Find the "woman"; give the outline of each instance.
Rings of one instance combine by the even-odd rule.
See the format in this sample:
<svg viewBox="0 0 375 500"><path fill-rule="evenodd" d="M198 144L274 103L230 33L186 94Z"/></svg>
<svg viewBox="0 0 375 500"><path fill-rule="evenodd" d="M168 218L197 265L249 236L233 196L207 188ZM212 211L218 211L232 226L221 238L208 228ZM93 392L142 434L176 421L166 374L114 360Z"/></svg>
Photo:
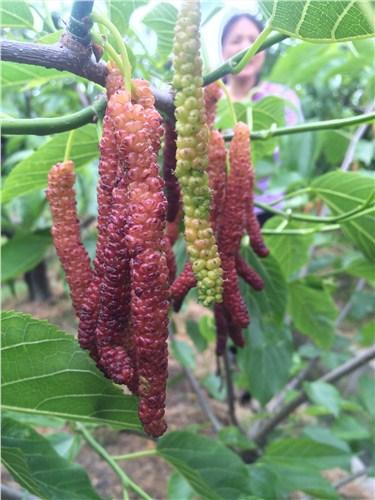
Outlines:
<svg viewBox="0 0 375 500"><path fill-rule="evenodd" d="M230 96L233 101L242 101L250 98L255 101L271 95L279 97L291 102L293 106L286 107L285 118L286 125L292 125L300 121L302 114L300 110L300 105L298 97L294 91L280 84L268 82L263 82L259 83L260 73L266 58L265 51L261 51L254 56L246 67L238 74L228 75L225 82ZM241 13L232 16L223 27L221 35L221 46L222 58L225 60L233 56L237 53L249 47L256 39L263 29L262 24L256 18L249 14L245 13Z"/></svg>

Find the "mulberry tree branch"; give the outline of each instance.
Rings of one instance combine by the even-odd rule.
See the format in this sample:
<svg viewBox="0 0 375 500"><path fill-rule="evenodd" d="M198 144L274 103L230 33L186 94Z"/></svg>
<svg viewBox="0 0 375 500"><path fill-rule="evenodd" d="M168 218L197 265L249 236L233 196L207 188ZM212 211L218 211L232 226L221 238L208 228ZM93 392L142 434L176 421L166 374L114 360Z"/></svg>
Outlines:
<svg viewBox="0 0 375 500"><path fill-rule="evenodd" d="M269 433L291 414L295 410L302 404L309 400L308 399L307 395L303 390L296 397L287 403L275 414L269 419L264 421L264 425L252 435L250 432L250 437L260 445L264 445ZM329 383L333 383L359 368L375 358L375 346L364 351L355 357L321 377L317 380Z"/></svg>

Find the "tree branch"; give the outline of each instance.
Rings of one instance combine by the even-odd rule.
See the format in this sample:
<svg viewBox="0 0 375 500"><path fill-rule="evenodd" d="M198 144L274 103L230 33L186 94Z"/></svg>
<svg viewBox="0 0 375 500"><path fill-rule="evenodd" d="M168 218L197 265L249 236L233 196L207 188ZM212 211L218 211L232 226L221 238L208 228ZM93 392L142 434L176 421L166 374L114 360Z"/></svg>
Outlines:
<svg viewBox="0 0 375 500"><path fill-rule="evenodd" d="M295 409L308 400L308 398L305 392L301 390L301 393L283 407L274 415L270 419L266 420L259 430L249 436L252 439L261 446L265 444L266 439L269 433L291 414ZM329 372L325 375L319 378L318 381L333 383L364 365L375 358L375 346L368 349L337 368Z"/></svg>
<svg viewBox="0 0 375 500"><path fill-rule="evenodd" d="M80 127L88 123L94 123L98 117L104 110L107 102L105 97L102 97L93 104L76 113L55 118L41 118L19 119L0 119L0 126L4 135L16 135L20 134L41 135L45 135L67 131Z"/></svg>
<svg viewBox="0 0 375 500"><path fill-rule="evenodd" d="M224 363L224 368L226 383L227 395L227 399L229 419L232 425L234 425L240 428L240 426L236 416L235 400L235 396L233 383L230 362L227 347L224 352L224 357L223 355Z"/></svg>
<svg viewBox="0 0 375 500"><path fill-rule="evenodd" d="M84 47L79 44L75 44L74 49L61 43L50 45L3 40L0 43L1 57L3 61L7 61L40 66L47 68L53 68L62 71L68 71L76 75L98 84L104 87L107 73L107 66L103 63L96 63L93 59L91 52L91 48ZM168 115L173 117L174 113L173 97L170 92L161 91L153 87L152 89L155 99L157 108Z"/></svg>
<svg viewBox="0 0 375 500"><path fill-rule="evenodd" d="M365 113L360 115L342 119L336 119L312 122L309 122L289 127L273 128L266 130L261 130L250 133L253 140L266 140L275 137L313 131L317 131L331 129L337 129L363 123L370 123L375 120L375 112L368 113ZM225 134L224 139L229 141L233 137L233 133Z"/></svg>
<svg viewBox="0 0 375 500"><path fill-rule="evenodd" d="M188 379L192 388L195 393L197 397L198 401L203 413L206 415L210 422L214 431L219 432L222 427L221 423L219 421L213 412L201 388L199 383L192 372L186 367L182 366L184 373Z"/></svg>

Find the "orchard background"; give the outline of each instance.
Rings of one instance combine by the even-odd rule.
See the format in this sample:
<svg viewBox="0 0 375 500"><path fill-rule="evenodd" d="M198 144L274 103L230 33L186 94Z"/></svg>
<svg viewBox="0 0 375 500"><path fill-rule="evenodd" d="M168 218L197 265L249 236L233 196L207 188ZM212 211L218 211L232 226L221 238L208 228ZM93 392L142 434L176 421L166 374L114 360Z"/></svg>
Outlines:
<svg viewBox="0 0 375 500"><path fill-rule="evenodd" d="M269 47L262 79L287 85L299 94L305 122L290 128L284 125L285 100L271 96L251 104L229 103L224 97L219 104L216 127L230 132L235 118L247 122L252 130L253 156L258 178L271 174L270 194L282 192L282 209L267 205L276 214L261 228L271 254L261 261L253 254L245 237L241 252L265 280L264 291L256 293L242 289L251 317L244 349L228 349L218 370L214 353L215 329L211 311L198 304L193 290L179 313L171 313L170 357L167 406L168 432L156 441L143 434L137 414L137 400L106 379L73 337L77 327L64 277L50 237L51 217L45 196L49 168L64 158L68 137L78 176L76 187L83 240L91 258L95 253L97 205L96 200L98 150L104 106L104 61L108 60L106 49L100 63L91 58L90 23L76 24L71 17L82 20L94 10L100 18L110 20L124 38L135 77L151 81L160 113L173 114L171 51L178 7L168 2L98 0L68 3L3 0L0 7L2 39L2 255L3 307L2 324L2 422L3 498L89 499L106 498L207 499L374 498L374 340L374 198L374 9L372 1L260 1L262 18L271 33L261 48ZM236 64L209 67L209 41L204 29L224 7L223 1L202 2L203 56L206 60L205 83L227 75ZM186 258L182 234L174 247L179 272ZM241 8L254 8L254 1L242 2ZM72 36L83 43L70 44ZM109 44L116 42L107 31ZM99 33L96 22L91 31Z"/></svg>

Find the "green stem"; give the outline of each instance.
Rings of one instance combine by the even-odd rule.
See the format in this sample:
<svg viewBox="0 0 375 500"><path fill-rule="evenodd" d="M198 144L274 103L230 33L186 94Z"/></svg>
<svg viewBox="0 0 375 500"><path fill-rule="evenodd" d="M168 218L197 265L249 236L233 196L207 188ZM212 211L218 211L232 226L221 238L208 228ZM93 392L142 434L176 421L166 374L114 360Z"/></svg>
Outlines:
<svg viewBox="0 0 375 500"><path fill-rule="evenodd" d="M91 37L93 41L103 47L104 51L108 54L109 58L113 60L122 73L123 74L125 74L125 68L124 68L122 59L120 57L109 42L104 40L98 33L92 32L91 33Z"/></svg>
<svg viewBox="0 0 375 500"><path fill-rule="evenodd" d="M340 226L337 224L332 225L328 225L324 227L318 228L311 228L289 229L285 229L281 231L276 229L275 230L269 229L262 229L262 235L274 235L283 236L288 235L292 236L299 235L304 235L313 234L317 232L327 232L339 230Z"/></svg>
<svg viewBox="0 0 375 500"><path fill-rule="evenodd" d="M251 46L247 50L245 54L240 61L236 64L232 70L232 74L237 74L241 72L245 68L252 58L258 51L266 40L272 29L269 23L259 35Z"/></svg>
<svg viewBox="0 0 375 500"><path fill-rule="evenodd" d="M249 48L243 50L237 54L233 56L220 66L211 72L204 76L204 81L203 85L205 86L223 77L228 74L233 73L233 69L237 66L235 65L240 62L246 54L248 52ZM280 42L286 38L288 38L288 35L278 33L271 36L260 46L256 52L260 52Z"/></svg>
<svg viewBox="0 0 375 500"><path fill-rule="evenodd" d="M292 219L306 222L319 223L334 223L352 220L353 219L364 215L374 210L375 210L375 207L367 208L371 202L371 198L359 206L352 210L337 216L325 217L313 216L301 214L290 212L291 213L286 212L276 209L270 205L261 202L255 201L254 205L262 209L285 218L286 219Z"/></svg>
<svg viewBox="0 0 375 500"><path fill-rule="evenodd" d="M306 187L286 194L283 196L269 203L271 204L269 205L273 206L278 204L288 199L296 197L303 194L307 194L312 192L312 188L310 187Z"/></svg>
<svg viewBox="0 0 375 500"><path fill-rule="evenodd" d="M301 133L311 131L316 131L330 129L336 129L358 124L363 123L372 123L375 119L375 112L371 112L360 115L347 118L336 119L320 121L310 123L306 123L290 127L285 127L256 131L251 134L251 138L254 140L266 140L273 137ZM231 139L234 134L227 134L224 139Z"/></svg>
<svg viewBox="0 0 375 500"><path fill-rule="evenodd" d="M64 160L64 162L67 162L71 157L71 153L73 141L73 137L74 135L75 129L74 129L69 132L69 133L65 149Z"/></svg>
<svg viewBox="0 0 375 500"><path fill-rule="evenodd" d="M109 30L116 42L117 48L120 53L123 62L125 85L126 89L131 93L131 76L132 70L130 62L128 56L126 47L124 42L120 33L114 24L107 18L96 13L91 14L91 19L95 22L103 25Z"/></svg>
<svg viewBox="0 0 375 500"><path fill-rule="evenodd" d="M107 102L105 98L99 98L95 104L89 106L78 112L69 115L65 115L57 118L43 118L21 119L0 119L0 126L4 135L46 135L68 131L69 130L78 128L88 123L93 123L98 116L102 113L105 108Z"/></svg>
<svg viewBox="0 0 375 500"><path fill-rule="evenodd" d="M236 112L234 107L233 102L230 96L227 88L225 84L220 80L218 80L219 85L223 91L228 102L229 108L233 123L233 128L237 123L238 119L237 118Z"/></svg>
<svg viewBox="0 0 375 500"><path fill-rule="evenodd" d="M128 454L120 455L116 456L112 456L113 459L118 461L119 460L131 460L146 457L152 456L156 456L157 452L155 448L153 449L147 450L143 450L141 451Z"/></svg>
<svg viewBox="0 0 375 500"><path fill-rule="evenodd" d="M76 423L76 427L90 446L103 458L119 477L125 490L128 486L141 497L146 500L153 500L147 493L128 477L126 473L122 470L112 457L108 453L96 440L88 430L81 423Z"/></svg>
<svg viewBox="0 0 375 500"><path fill-rule="evenodd" d="M45 13L45 19L46 23L49 27L51 31L52 32L56 31L52 18L48 4L47 0L43 0L43 5Z"/></svg>

